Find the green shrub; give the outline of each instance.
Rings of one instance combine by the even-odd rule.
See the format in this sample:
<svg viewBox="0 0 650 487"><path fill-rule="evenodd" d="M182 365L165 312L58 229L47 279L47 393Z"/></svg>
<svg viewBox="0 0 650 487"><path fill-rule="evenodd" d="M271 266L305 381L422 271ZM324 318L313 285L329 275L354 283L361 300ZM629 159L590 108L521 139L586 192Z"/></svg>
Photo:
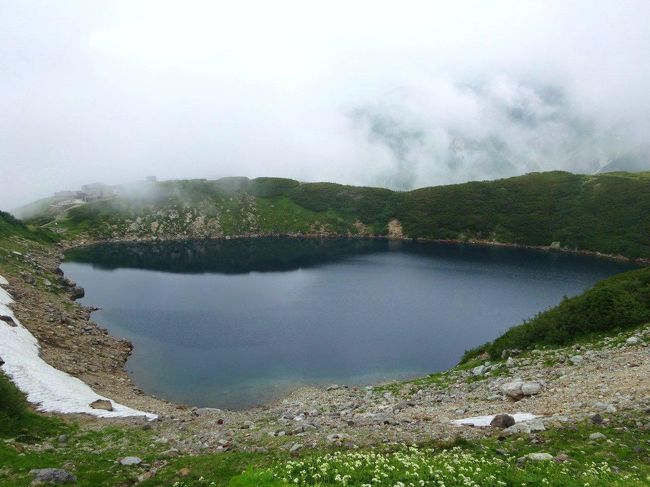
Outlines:
<svg viewBox="0 0 650 487"><path fill-rule="evenodd" d="M13 424L20 421L26 413L27 409L27 405L25 397L10 381L4 374L0 373L0 434L4 433L8 433L7 429Z"/></svg>
<svg viewBox="0 0 650 487"><path fill-rule="evenodd" d="M28 405L25 395L11 382L7 376L0 372L0 437L13 437L20 436L25 440L37 438L47 435L51 435L63 429L63 424L58 420L39 415L31 411Z"/></svg>
<svg viewBox="0 0 650 487"><path fill-rule="evenodd" d="M632 327L650 321L650 267L625 273L603 280L581 295L564 300L557 306L539 314L532 319L512 328L492 342L467 352L463 358L462 363L487 351L492 358L499 358L504 349L528 349L538 345L566 345L588 335Z"/></svg>
<svg viewBox="0 0 650 487"><path fill-rule="evenodd" d="M9 213L0 211L0 238L16 236L31 240L42 242L54 242L60 239L57 235L47 230L39 229L33 229L29 227Z"/></svg>

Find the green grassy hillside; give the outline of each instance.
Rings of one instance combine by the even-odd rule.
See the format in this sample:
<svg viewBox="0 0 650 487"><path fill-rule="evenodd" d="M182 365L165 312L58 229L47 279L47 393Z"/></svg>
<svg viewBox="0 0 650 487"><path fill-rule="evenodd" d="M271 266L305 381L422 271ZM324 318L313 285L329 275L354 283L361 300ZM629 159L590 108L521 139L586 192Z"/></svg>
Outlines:
<svg viewBox="0 0 650 487"><path fill-rule="evenodd" d="M486 352L494 359L500 358L505 350L533 348L546 345L556 346L570 344L595 334L611 334L620 330L633 327L650 321L650 268L645 268L623 273L601 281L581 295L563 300L559 305L539 314L532 319L512 328L494 341L467 352L463 358L465 362Z"/></svg>
<svg viewBox="0 0 650 487"><path fill-rule="evenodd" d="M168 181L147 185L132 193L75 207L55 216L44 210L29 221L55 230L66 238L119 239L151 238L156 239L217 237L233 235L286 234L357 235L387 235L389 221L397 219L406 237L431 239L482 240L526 245L547 246L557 241L564 248L624 255L631 258L650 258L650 173L611 173L592 176L578 175L562 172L547 172L499 180L424 188L408 192L397 192L380 188L358 187L327 183L301 183L290 179L272 178Z"/></svg>
<svg viewBox="0 0 650 487"><path fill-rule="evenodd" d="M37 228L31 228L10 214L2 211L0 211L0 239L17 236L31 240L43 242L53 242L58 239L56 235L49 231Z"/></svg>

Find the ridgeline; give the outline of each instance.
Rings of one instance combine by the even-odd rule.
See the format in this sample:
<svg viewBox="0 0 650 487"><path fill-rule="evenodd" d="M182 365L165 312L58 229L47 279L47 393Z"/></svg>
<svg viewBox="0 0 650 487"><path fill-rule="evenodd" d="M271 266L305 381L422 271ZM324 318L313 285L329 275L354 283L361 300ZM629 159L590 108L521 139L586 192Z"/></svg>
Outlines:
<svg viewBox="0 0 650 487"><path fill-rule="evenodd" d="M650 173L611 173L596 175L576 175L564 172L546 172L498 180L423 188L407 192L397 192L380 188L348 186L330 183L301 183L295 180L275 178L225 178L217 180L186 180L145 183L90 202L41 202L25 221L31 225L52 230L66 240L156 240L274 235L337 236L383 236L433 240L478 241L529 246L540 246L624 256L631 259L650 259Z"/></svg>

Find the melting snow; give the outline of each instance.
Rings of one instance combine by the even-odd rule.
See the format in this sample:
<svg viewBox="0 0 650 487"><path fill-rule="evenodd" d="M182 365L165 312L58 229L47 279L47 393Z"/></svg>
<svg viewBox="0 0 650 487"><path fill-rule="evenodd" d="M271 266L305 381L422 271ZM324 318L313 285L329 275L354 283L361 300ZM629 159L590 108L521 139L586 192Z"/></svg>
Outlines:
<svg viewBox="0 0 650 487"><path fill-rule="evenodd" d="M38 409L45 412L70 413L84 413L101 417L116 417L145 416L149 419L156 419L156 415L132 409L112 401L113 411L94 409L89 406L95 400L108 398L98 395L84 382L47 364L39 355L39 348L36 338L17 320L9 306L13 301L8 292L0 287L0 315L10 316L18 326L13 327L0 320L0 356L5 362L2 369L25 394L30 402L37 404ZM8 285L7 280L0 275L0 285Z"/></svg>
<svg viewBox="0 0 650 487"><path fill-rule="evenodd" d="M451 422L458 425L475 426L479 427L482 426L489 426L491 422L495 415L488 415L484 416L479 416L454 420ZM537 418L538 416L528 413L516 413L512 415L516 423L527 421Z"/></svg>

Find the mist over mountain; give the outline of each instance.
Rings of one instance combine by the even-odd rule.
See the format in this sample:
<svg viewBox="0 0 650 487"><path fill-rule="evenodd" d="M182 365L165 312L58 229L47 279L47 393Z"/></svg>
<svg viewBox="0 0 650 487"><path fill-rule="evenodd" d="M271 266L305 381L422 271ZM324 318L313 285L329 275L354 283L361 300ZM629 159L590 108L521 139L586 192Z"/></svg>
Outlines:
<svg viewBox="0 0 650 487"><path fill-rule="evenodd" d="M0 195L0 208L9 210L59 190L72 189L97 181L115 185L155 175L161 179L214 178L233 175L288 177L305 181L328 181L402 189L524 174L531 171L566 170L576 173L592 173L615 169L649 170L650 46L650 3L642 1L616 2L492 2L464 1L446 5L420 1L305 4L301 2L240 2L228 5L209 2L59 2L52 4L28 0L0 4L0 64L8 68L0 71L0 171L7 184Z"/></svg>

